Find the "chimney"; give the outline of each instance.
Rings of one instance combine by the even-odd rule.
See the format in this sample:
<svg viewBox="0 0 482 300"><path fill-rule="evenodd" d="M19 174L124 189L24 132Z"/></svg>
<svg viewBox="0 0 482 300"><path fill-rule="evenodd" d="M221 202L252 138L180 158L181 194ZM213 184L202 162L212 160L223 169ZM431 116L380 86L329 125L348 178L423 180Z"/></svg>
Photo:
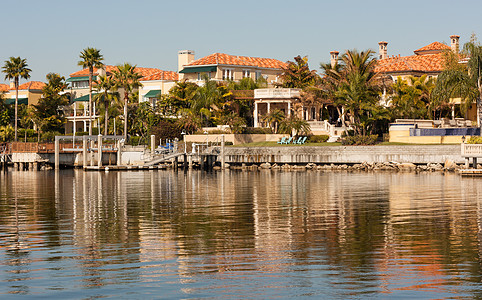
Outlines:
<svg viewBox="0 0 482 300"><path fill-rule="evenodd" d="M182 50L178 52L178 72L182 70L184 65L186 65L190 63L194 60L194 51L192 50Z"/></svg>
<svg viewBox="0 0 482 300"><path fill-rule="evenodd" d="M456 54L460 53L459 52L459 40L460 36L458 35L452 35L450 36L451 42L451 50Z"/></svg>
<svg viewBox="0 0 482 300"><path fill-rule="evenodd" d="M338 59L339 52L337 51L331 51L330 53L330 57L331 67L334 68L337 63Z"/></svg>
<svg viewBox="0 0 482 300"><path fill-rule="evenodd" d="M378 43L379 45L379 59L383 59L388 58L388 54L387 47L388 43L384 41L382 41Z"/></svg>

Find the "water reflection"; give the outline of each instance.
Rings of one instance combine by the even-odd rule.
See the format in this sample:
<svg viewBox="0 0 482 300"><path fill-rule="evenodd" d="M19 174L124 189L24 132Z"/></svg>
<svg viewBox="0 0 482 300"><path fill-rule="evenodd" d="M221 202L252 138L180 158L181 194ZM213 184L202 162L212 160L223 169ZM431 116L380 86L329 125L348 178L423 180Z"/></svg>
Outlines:
<svg viewBox="0 0 482 300"><path fill-rule="evenodd" d="M68 170L52 172L13 172L0 175L0 250L1 294L10 293L45 295L55 292L58 297L81 295L86 297L130 295L149 295L159 288L164 289L166 297L297 297L301 296L342 298L367 295L374 297L452 298L456 295L466 297L479 297L481 276L480 255L480 220L481 178L461 178L455 174L271 172L220 172L216 173L159 171L102 173Z"/></svg>

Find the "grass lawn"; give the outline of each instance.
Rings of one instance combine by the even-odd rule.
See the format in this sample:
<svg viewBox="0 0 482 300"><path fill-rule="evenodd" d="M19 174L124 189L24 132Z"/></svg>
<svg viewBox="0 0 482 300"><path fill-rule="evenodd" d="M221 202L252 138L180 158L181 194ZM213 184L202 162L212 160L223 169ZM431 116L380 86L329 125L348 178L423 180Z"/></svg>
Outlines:
<svg viewBox="0 0 482 300"><path fill-rule="evenodd" d="M314 146L339 146L342 144L337 142L335 143L326 143L328 142L322 143L306 143L301 145L295 144L279 144L276 142L257 142L253 143L249 143L232 146L229 147L284 147L289 146L293 147Z"/></svg>
<svg viewBox="0 0 482 300"><path fill-rule="evenodd" d="M228 147L284 147L288 146L292 147L315 146L341 146L341 142L329 143L326 142L322 143L306 143L302 145L292 144L279 144L276 142L257 142L253 143L249 143L237 145L232 145ZM389 142L382 142L372 146L401 146L408 145L406 146L418 145L430 145L434 146L441 145L460 145L458 144L411 144L407 143Z"/></svg>

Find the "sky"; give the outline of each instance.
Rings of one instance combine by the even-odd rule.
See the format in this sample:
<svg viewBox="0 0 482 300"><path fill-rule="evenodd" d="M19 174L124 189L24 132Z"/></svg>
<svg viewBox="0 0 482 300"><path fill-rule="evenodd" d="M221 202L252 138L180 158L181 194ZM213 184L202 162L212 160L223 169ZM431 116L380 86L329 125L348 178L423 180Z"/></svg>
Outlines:
<svg viewBox="0 0 482 300"><path fill-rule="evenodd" d="M415 50L436 41L450 44L449 35L458 34L462 46L474 32L479 38L482 34L482 23L480 19L482 1L413 0L397 1L348 0L324 1L244 0L240 1L142 0L90 1L26 0L20 1L0 0L2 11L0 26L2 30L2 41L0 45L0 58L2 66L12 56L26 58L28 65L32 70L30 80L45 81L46 74L53 72L69 78L69 74L81 69L77 65L80 52L87 47L94 47L101 50L105 64L115 65L127 62L142 67L151 67L167 70L177 71L177 51L182 50L194 50L196 59L218 52L236 55L272 58L287 61L298 55L308 56L310 68L318 70L320 63L327 63L330 59L329 52L335 50L341 53L348 49L366 50L371 49L378 53L378 41L388 41L388 55L412 55ZM2 72L0 82L7 83Z"/></svg>

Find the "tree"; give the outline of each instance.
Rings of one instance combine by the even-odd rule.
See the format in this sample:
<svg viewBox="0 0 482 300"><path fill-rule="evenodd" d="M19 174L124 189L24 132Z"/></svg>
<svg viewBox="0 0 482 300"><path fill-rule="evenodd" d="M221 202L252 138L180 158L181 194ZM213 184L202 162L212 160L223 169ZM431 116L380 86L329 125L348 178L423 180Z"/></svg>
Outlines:
<svg viewBox="0 0 482 300"><path fill-rule="evenodd" d="M446 64L445 70L438 76L436 86L434 90L434 98L440 103L448 103L450 98L460 97L464 108L468 107L474 102L476 103L477 115L477 126L481 127L482 113L482 47L474 35L471 39L472 40L464 45L462 55L469 57L466 67L463 67L458 64Z"/></svg>
<svg viewBox="0 0 482 300"><path fill-rule="evenodd" d="M89 68L89 135L92 135L92 87L94 68L100 68L104 66L103 62L102 64L103 57L100 53L99 49L88 47L81 52L80 55L81 60L77 64L83 68Z"/></svg>
<svg viewBox="0 0 482 300"><path fill-rule="evenodd" d="M300 88L302 89L314 84L319 77L315 70L310 70L308 63L308 57L306 56L302 58L299 54L297 57L294 57L295 62L288 61L286 67L282 67L283 72L281 76L282 82L281 86L285 88Z"/></svg>
<svg viewBox="0 0 482 300"><path fill-rule="evenodd" d="M280 124L285 118L285 114L281 110L275 109L276 110L271 110L268 114L263 117L263 119L272 129L275 134L278 133L278 128Z"/></svg>
<svg viewBox="0 0 482 300"><path fill-rule="evenodd" d="M289 117L284 119L280 122L280 126L279 129L281 133L292 134L294 133L294 136L303 135L307 135L309 134L311 129L309 123L305 120L296 117L292 115L292 116Z"/></svg>
<svg viewBox="0 0 482 300"><path fill-rule="evenodd" d="M395 81L392 86L394 93L391 99L391 104L392 110L394 117L398 118L415 119L422 118L425 114L426 107L426 103L422 99L422 90L417 88L413 83L417 81L417 79L411 78L409 79L410 83L398 76L396 83Z"/></svg>
<svg viewBox="0 0 482 300"><path fill-rule="evenodd" d="M335 103L342 105L349 112L351 121L355 127L356 134L366 135L366 127L362 126L361 118L362 114L366 116L372 114L376 105L378 104L378 97L381 84L379 75L374 70L376 61L373 57L374 52L370 50L358 52L357 50L349 50L341 57L342 68L341 75L337 90L335 93Z"/></svg>
<svg viewBox="0 0 482 300"><path fill-rule="evenodd" d="M124 111L124 138L127 142L128 116L128 105L129 95L136 89L137 89L143 85L140 82L141 75L136 72L136 66L130 65L129 63L125 63L122 65L118 65L114 71L113 76L115 83L115 89L123 89Z"/></svg>
<svg viewBox="0 0 482 300"><path fill-rule="evenodd" d="M14 121L15 125L14 129L15 133L15 141L17 141L17 132L18 110L18 97L19 79L22 78L28 80L30 77L31 68L29 70L26 60L19 57L10 57L5 63L2 69L2 72L5 73L5 80L13 80L16 93L15 104L15 114Z"/></svg>
<svg viewBox="0 0 482 300"><path fill-rule="evenodd" d="M104 109L104 135L108 135L108 131L109 109L110 103L114 102L118 99L118 94L109 92L114 89L115 85L115 81L112 77L104 76L99 76L96 85L96 89L99 93L93 97L96 104Z"/></svg>
<svg viewBox="0 0 482 300"><path fill-rule="evenodd" d="M50 73L46 75L47 83L42 90L42 98L40 98L37 104L33 105L29 115L33 114L37 124L39 131L55 131L60 132L63 130L63 126L65 122L65 118L60 112L61 107L68 104L68 99L67 94L61 94L67 87L64 77L54 73Z"/></svg>
<svg viewBox="0 0 482 300"><path fill-rule="evenodd" d="M193 100L196 95L197 89L200 87L194 83L183 80L177 82L169 91L168 95L158 94L158 100L156 107L159 112L163 115L177 115L180 110L189 108Z"/></svg>

